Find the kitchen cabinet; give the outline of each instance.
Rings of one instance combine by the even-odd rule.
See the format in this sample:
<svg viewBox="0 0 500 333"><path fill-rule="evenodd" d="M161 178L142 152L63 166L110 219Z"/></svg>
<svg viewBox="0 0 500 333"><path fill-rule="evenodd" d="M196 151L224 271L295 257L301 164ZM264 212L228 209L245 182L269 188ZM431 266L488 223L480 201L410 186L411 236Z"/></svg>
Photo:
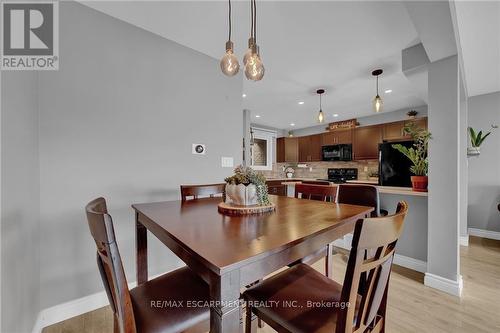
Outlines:
<svg viewBox="0 0 500 333"><path fill-rule="evenodd" d="M304 162L321 161L321 141L322 137L319 133L318 135L303 136L298 138L299 162Z"/></svg>
<svg viewBox="0 0 500 333"><path fill-rule="evenodd" d="M286 185L281 185L282 181L280 180L276 181L268 181L266 182L268 189L268 193L273 195L286 196L287 194L287 189Z"/></svg>
<svg viewBox="0 0 500 333"><path fill-rule="evenodd" d="M283 137L281 137L276 139L276 161L277 163L281 163L285 162L285 138Z"/></svg>
<svg viewBox="0 0 500 333"><path fill-rule="evenodd" d="M298 162L299 157L298 142L298 138L294 137L287 137L289 138L284 138L284 162Z"/></svg>
<svg viewBox="0 0 500 333"><path fill-rule="evenodd" d="M353 160L359 160L378 159L378 145L382 142L383 130L383 125L376 125L372 126L367 126L355 128L353 132Z"/></svg>
<svg viewBox="0 0 500 333"><path fill-rule="evenodd" d="M327 145L344 144L348 144L352 143L352 129L344 129L340 130L337 130L325 133L322 134L322 146Z"/></svg>
<svg viewBox="0 0 500 333"><path fill-rule="evenodd" d="M427 117L422 117L424 118L419 118L403 121L394 122L383 124L383 141L400 140L411 140L411 135L405 135L404 130L405 125L412 122L416 123L418 128L427 129Z"/></svg>

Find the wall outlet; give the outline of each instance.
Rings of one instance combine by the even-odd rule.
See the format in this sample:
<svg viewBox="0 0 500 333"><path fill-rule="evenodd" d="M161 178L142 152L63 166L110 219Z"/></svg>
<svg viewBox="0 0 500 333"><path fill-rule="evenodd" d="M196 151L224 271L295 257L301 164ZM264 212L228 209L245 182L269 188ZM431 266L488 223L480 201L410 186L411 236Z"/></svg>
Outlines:
<svg viewBox="0 0 500 333"><path fill-rule="evenodd" d="M203 144L192 144L192 154L199 155L205 155L206 153L206 146Z"/></svg>
<svg viewBox="0 0 500 333"><path fill-rule="evenodd" d="M221 160L221 166L223 167L232 168L234 165L234 161L233 157L222 157Z"/></svg>
<svg viewBox="0 0 500 333"><path fill-rule="evenodd" d="M368 172L368 168L366 165L364 168L364 172Z"/></svg>

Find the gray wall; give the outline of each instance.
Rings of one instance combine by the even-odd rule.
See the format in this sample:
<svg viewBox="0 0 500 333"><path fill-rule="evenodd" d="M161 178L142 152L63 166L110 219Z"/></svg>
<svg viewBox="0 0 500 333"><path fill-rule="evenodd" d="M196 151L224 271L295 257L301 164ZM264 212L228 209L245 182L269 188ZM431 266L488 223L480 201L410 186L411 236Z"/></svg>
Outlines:
<svg viewBox="0 0 500 333"><path fill-rule="evenodd" d="M411 110L415 110L419 112L418 117L423 117L427 116L427 106L421 106L419 107L411 108L390 112L384 112L379 114L375 114L371 116L363 117L357 119L361 127L362 126L366 126L379 124L391 122L404 120L408 119L407 112ZM325 132L325 128L327 127L327 124L323 124L321 125L293 130L292 131L295 136L303 136L316 134ZM284 131L283 135L289 134L285 131Z"/></svg>
<svg viewBox="0 0 500 333"><path fill-rule="evenodd" d="M468 178L469 191L468 200L468 227L500 232L500 213L497 209L500 200L500 130L495 130L486 140L481 147L481 155L478 157L468 158L469 173ZM488 131L492 124L500 125L500 92L476 96L469 98L469 115L468 124L475 129L482 129Z"/></svg>
<svg viewBox="0 0 500 333"><path fill-rule="evenodd" d="M2 72L1 133L1 177L2 181L1 194L1 256L2 270L1 285L2 321L1 332L29 332L32 328L39 310L40 283L39 279L40 265L39 236L39 180L38 147L38 96L37 92L38 76L37 72Z"/></svg>
<svg viewBox="0 0 500 333"><path fill-rule="evenodd" d="M218 60L209 57L76 3L60 2L60 71L40 73L40 148L41 286L41 304L44 308L103 290L95 262L95 246L89 232L83 209L85 204L94 197L102 195L108 199L110 211L114 219L118 243L129 282L135 281L134 222L131 203L175 199L179 197L178 184L219 182L233 171L229 168L221 168L221 156L233 156L236 163L241 163L242 113L242 77L227 78L220 72ZM182 263L154 238L150 236L150 276L177 267ZM191 155L191 143L206 143L207 156Z"/></svg>

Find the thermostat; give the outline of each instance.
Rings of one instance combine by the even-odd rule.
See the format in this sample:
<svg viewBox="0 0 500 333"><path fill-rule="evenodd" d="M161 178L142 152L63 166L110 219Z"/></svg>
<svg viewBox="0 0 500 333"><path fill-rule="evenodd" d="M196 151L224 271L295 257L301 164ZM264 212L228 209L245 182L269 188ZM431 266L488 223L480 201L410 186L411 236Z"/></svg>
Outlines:
<svg viewBox="0 0 500 333"><path fill-rule="evenodd" d="M192 154L199 155L205 155L206 153L206 146L203 144L192 144Z"/></svg>

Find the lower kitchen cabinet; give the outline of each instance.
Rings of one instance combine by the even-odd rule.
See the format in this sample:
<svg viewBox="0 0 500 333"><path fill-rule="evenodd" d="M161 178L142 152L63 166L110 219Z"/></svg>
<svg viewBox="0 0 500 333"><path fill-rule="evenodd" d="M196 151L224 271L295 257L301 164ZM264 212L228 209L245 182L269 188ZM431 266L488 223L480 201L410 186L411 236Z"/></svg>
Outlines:
<svg viewBox="0 0 500 333"><path fill-rule="evenodd" d="M276 181L268 181L266 182L268 187L268 193L274 195L282 196L286 196L287 194L287 187L288 186L280 184L283 182L280 180Z"/></svg>

